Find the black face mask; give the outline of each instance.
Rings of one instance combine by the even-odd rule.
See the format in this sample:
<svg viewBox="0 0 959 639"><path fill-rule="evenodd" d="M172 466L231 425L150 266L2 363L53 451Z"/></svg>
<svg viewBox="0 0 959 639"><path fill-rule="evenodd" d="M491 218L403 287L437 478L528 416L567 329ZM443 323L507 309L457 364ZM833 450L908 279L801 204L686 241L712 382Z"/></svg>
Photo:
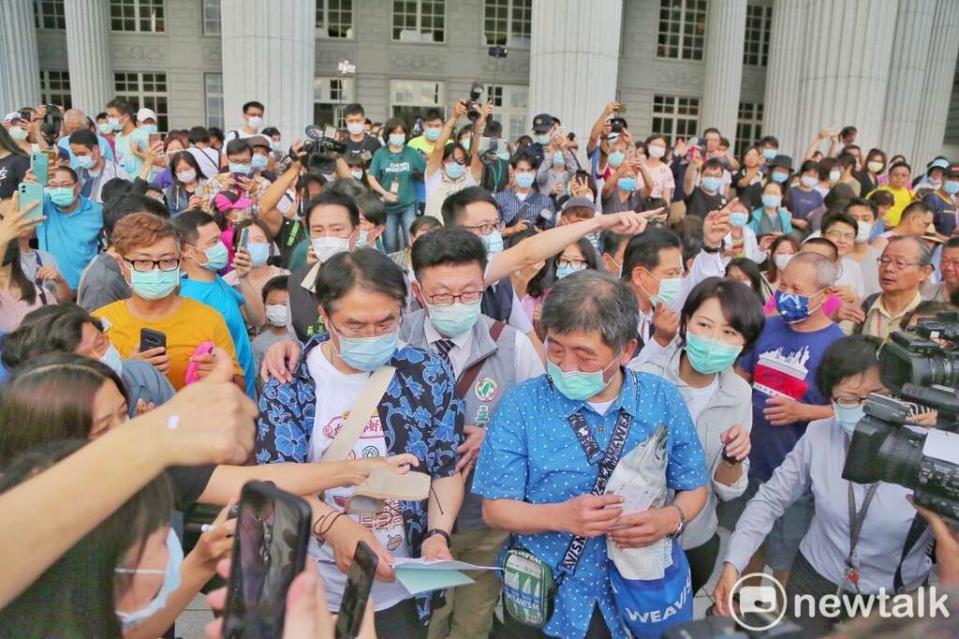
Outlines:
<svg viewBox="0 0 959 639"><path fill-rule="evenodd" d="M19 258L19 248L16 240L12 240L7 246L3 257L2 264L4 266L10 265L14 260Z"/></svg>

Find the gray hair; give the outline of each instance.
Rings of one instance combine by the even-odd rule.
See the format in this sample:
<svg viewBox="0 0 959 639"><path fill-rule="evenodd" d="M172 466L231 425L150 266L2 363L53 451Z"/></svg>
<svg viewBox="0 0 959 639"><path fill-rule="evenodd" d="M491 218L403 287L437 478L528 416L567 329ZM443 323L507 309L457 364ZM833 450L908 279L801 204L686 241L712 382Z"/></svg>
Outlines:
<svg viewBox="0 0 959 639"><path fill-rule="evenodd" d="M584 332L599 332L607 345L617 352L622 351L632 339L636 339L639 316L639 311L634 293L626 284L604 273L592 270L585 270L558 281L552 288L543 308L541 324L545 330L552 330L561 335L579 331Z"/></svg>
<svg viewBox="0 0 959 639"><path fill-rule="evenodd" d="M801 264L806 264L813 267L816 272L816 281L817 291L834 285L838 276L838 269L834 262L822 255L808 251L795 254L789 261L790 265L794 263Z"/></svg>
<svg viewBox="0 0 959 639"><path fill-rule="evenodd" d="M898 242L909 241L916 245L918 252L918 258L920 266L930 266L932 262L934 250L930 242L928 242L916 236L907 235L905 236L898 236L894 235L889 238L887 245L888 246Z"/></svg>

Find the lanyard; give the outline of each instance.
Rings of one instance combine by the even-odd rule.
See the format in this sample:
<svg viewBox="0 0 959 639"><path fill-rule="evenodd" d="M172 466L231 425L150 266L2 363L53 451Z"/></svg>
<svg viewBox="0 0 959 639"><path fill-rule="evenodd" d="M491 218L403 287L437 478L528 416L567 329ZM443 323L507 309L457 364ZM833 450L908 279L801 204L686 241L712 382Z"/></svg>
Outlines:
<svg viewBox="0 0 959 639"><path fill-rule="evenodd" d="M851 482L847 482L848 490L849 538L849 552L845 561L846 566L843 581L848 581L859 593L859 571L853 566L853 555L859 541L866 514L878 487L878 482L868 486L862 506L857 510L855 500L854 490ZM843 588L841 582L838 590Z"/></svg>

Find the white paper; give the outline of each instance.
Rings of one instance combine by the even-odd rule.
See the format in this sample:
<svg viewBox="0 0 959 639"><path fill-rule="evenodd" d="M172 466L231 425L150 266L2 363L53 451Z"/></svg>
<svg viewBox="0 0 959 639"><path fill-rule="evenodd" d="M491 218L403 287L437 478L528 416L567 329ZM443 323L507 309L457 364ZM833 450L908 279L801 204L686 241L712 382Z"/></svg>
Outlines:
<svg viewBox="0 0 959 639"><path fill-rule="evenodd" d="M454 560L427 560L420 558L411 558L395 557L393 567L402 567L408 569L431 570L502 570L497 566L482 566Z"/></svg>

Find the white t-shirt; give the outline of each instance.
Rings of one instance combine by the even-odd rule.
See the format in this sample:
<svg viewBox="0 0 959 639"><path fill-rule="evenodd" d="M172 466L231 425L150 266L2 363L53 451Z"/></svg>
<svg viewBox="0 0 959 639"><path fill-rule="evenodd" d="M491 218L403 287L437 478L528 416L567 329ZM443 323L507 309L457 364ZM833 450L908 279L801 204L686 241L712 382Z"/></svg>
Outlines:
<svg viewBox="0 0 959 639"><path fill-rule="evenodd" d="M718 388L718 374L713 379L707 386L700 388L695 388L690 386L684 394L685 395L688 409L694 424L698 421L700 415L707 406L711 398Z"/></svg>
<svg viewBox="0 0 959 639"><path fill-rule="evenodd" d="M444 172L442 166L429 175L425 176L424 182L426 198L430 199L431 195L438 189L443 182ZM474 186L478 186L468 166L464 175L465 181L465 185L463 188Z"/></svg>
<svg viewBox="0 0 959 639"><path fill-rule="evenodd" d="M845 286L851 288L861 298L865 296L865 285L862 270L859 263L848 257L843 257L840 261L840 272L835 284L838 286Z"/></svg>
<svg viewBox="0 0 959 639"><path fill-rule="evenodd" d="M318 347L313 349L307 356L308 369L318 388L324 389L317 396L314 425L308 462L316 462L336 437L345 419L369 377L367 373L345 374L337 370ZM396 557L409 557L410 553L398 500L387 500L384 510L372 516L351 516L354 520L370 529L379 542ZM316 560L325 586L328 605L333 612L338 611L348 577L336 567L330 544L319 546L314 537L310 539L309 553ZM363 432L354 445L349 458L385 456L387 451L381 423L377 414L369 419ZM374 581L371 593L377 611L384 610L408 598L408 593L399 583ZM325 503L337 510L344 511L348 500L355 491L355 487L339 487L325 490Z"/></svg>

